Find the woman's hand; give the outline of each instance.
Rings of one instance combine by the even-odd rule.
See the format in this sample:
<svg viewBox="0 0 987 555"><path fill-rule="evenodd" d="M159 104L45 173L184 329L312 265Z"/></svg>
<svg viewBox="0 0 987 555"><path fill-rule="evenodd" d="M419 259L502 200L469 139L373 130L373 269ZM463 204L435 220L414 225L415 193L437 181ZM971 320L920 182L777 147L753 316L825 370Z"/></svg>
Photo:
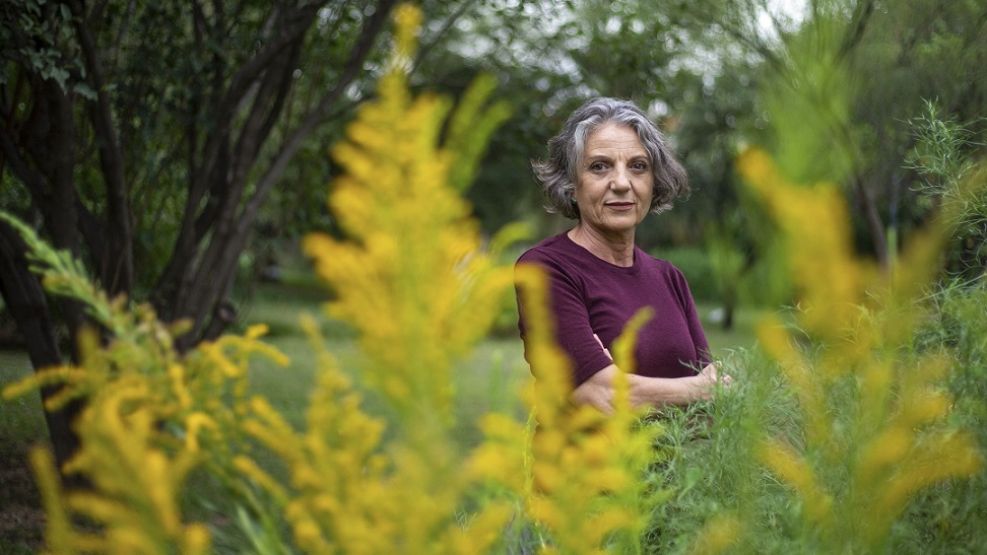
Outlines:
<svg viewBox="0 0 987 555"><path fill-rule="evenodd" d="M721 373L721 363L717 362L712 362L704 367L702 371L697 376L703 382L711 387L718 381L722 382L724 386L728 386L732 384L733 378L729 374Z"/></svg>

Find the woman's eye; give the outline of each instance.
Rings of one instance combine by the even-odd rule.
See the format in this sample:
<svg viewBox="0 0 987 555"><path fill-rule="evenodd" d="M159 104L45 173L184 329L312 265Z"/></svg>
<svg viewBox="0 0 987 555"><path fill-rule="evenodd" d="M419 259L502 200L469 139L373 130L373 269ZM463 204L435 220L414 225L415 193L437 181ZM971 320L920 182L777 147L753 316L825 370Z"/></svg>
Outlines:
<svg viewBox="0 0 987 555"><path fill-rule="evenodd" d="M640 171L645 171L649 168L648 167L647 163L641 161L632 163L632 169Z"/></svg>
<svg viewBox="0 0 987 555"><path fill-rule="evenodd" d="M595 162L590 165L589 169L592 171L601 171L605 169L605 165L601 162Z"/></svg>

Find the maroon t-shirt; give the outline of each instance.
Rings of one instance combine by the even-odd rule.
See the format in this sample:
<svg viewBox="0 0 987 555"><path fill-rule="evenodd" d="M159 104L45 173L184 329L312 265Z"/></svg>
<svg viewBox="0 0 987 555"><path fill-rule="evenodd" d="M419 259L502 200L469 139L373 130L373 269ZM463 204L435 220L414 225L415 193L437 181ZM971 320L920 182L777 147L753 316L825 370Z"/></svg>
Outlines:
<svg viewBox="0 0 987 555"><path fill-rule="evenodd" d="M519 258L518 263L536 264L547 272L550 282L551 312L555 315L557 342L572 360L574 387L579 386L594 374L612 363L592 335L597 335L609 350L631 317L643 306L652 306L655 315L640 331L636 345L636 375L671 378L690 376L710 362L708 343L697 314L694 302L683 274L669 262L652 257L638 247L634 248L634 264L629 267L616 266L597 257L563 233L545 240L528 250ZM519 299L519 326L521 337L525 339L524 312ZM525 357L530 362L526 347Z"/></svg>

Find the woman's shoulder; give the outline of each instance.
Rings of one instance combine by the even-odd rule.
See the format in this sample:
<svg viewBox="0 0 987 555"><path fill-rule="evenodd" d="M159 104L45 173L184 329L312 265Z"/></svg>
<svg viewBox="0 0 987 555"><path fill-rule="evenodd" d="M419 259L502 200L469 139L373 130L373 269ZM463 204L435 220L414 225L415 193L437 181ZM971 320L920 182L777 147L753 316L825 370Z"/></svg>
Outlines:
<svg viewBox="0 0 987 555"><path fill-rule="evenodd" d="M669 261L650 254L639 247L636 247L636 256L638 256L645 266L664 275L673 276L682 275L681 271Z"/></svg>
<svg viewBox="0 0 987 555"><path fill-rule="evenodd" d="M649 272L652 276L656 276L672 290L682 297L686 295L691 295L688 281L683 272L670 261L642 252L647 264L650 269Z"/></svg>
<svg viewBox="0 0 987 555"><path fill-rule="evenodd" d="M528 249L521 254L517 261L518 264L527 263L531 263L543 265L555 263L562 259L567 258L570 253L563 234L556 235L546 238Z"/></svg>

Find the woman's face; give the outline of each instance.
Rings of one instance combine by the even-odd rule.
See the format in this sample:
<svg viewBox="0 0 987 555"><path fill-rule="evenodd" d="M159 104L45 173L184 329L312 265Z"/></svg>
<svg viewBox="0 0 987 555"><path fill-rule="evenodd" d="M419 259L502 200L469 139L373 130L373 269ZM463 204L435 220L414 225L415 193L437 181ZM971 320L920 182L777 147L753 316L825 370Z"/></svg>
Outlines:
<svg viewBox="0 0 987 555"><path fill-rule="evenodd" d="M578 171L575 195L580 215L580 226L591 226L596 231L607 235L631 233L648 213L653 193L653 175L650 160L636 133L631 127L612 123L605 123L588 136Z"/></svg>

